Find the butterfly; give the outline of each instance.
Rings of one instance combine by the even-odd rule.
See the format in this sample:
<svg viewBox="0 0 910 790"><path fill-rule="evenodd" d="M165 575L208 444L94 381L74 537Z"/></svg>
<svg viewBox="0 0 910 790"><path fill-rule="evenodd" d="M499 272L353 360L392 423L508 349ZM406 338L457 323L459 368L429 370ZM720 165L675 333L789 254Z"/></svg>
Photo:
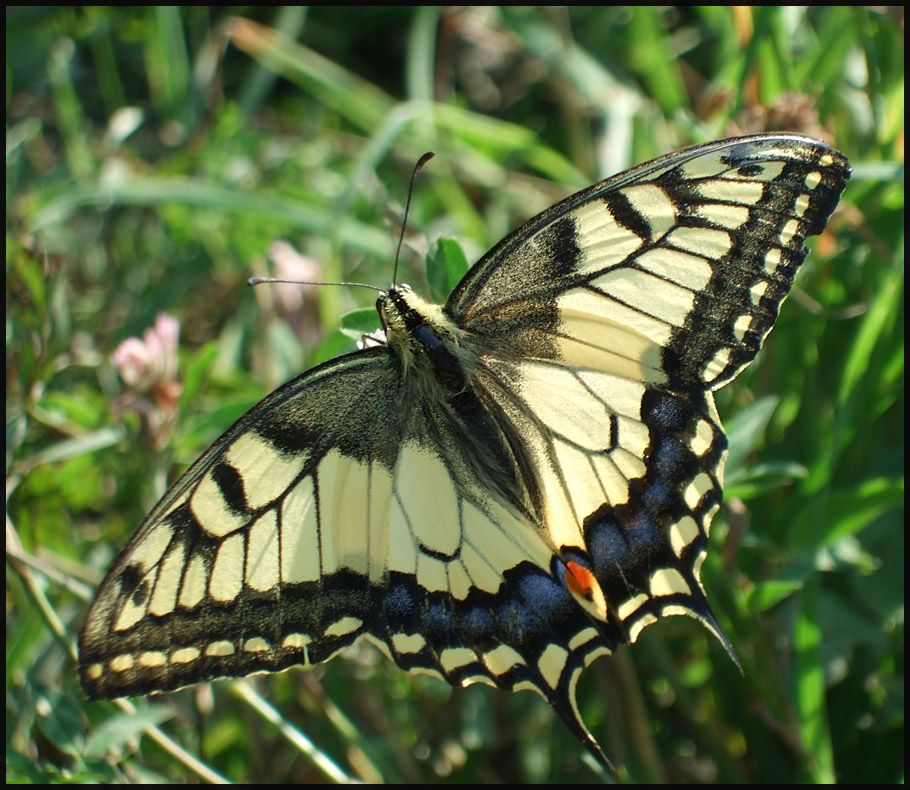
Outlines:
<svg viewBox="0 0 910 790"><path fill-rule="evenodd" d="M283 385L237 421L165 494L117 557L88 609L79 638L79 676L87 698L102 699L172 690L209 679L323 663L362 636L371 639L404 670L429 672L458 687L480 681L508 690L535 689L602 765L610 763L580 717L575 690L581 672L592 660L636 639L644 627L669 614L688 614L700 620L735 657L699 582L711 519L720 506L727 442L712 395L754 360L807 253L805 238L822 232L851 173L845 156L820 141L784 133L728 139L677 151L591 186L551 207L510 234L469 270L442 306L425 301L405 285L393 284L376 302L386 342L336 358Z"/></svg>

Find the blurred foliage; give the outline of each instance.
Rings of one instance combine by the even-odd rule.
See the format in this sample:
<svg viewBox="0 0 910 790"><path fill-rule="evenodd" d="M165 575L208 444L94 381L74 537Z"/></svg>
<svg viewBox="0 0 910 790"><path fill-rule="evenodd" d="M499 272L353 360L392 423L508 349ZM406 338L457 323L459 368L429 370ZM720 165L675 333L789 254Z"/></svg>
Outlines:
<svg viewBox="0 0 910 790"><path fill-rule="evenodd" d="M818 239L763 354L718 400L733 437L726 506L716 520L704 580L720 620L743 660L743 677L700 626L674 617L644 631L637 644L591 666L578 686L581 712L626 781L731 782L891 782L903 779L903 10L863 7L380 7L370 8L34 7L7 12L7 781L194 781L197 770L176 745L232 781L314 782L326 776L325 758L363 781L453 782L594 781L583 750L540 698L476 687L458 691L430 678L406 675L366 644L315 670L205 686L137 703L138 715L79 698L72 643L87 600L114 554L165 488L230 422L283 380L354 345L339 328L341 313L374 301L367 289L244 287L245 279L277 271L308 271L304 278L388 285L411 167L426 149L439 153L417 182L399 278L428 293L421 260L440 236L458 238L472 261L521 222L577 188L677 147L736 134L787 128L826 138L851 158L855 174L826 233ZM179 318L181 392L173 424L149 422L130 408L109 357L120 342L151 327L160 312ZM283 730L263 717L253 689L267 692ZM308 733L316 752L285 736L293 727ZM171 742L146 728L162 722Z"/></svg>

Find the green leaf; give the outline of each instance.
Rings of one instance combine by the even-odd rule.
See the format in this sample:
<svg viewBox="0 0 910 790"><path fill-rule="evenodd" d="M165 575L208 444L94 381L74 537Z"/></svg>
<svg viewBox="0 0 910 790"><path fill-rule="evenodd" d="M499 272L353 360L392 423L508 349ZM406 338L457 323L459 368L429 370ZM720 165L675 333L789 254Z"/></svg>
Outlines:
<svg viewBox="0 0 910 790"><path fill-rule="evenodd" d="M431 298L438 303L444 302L455 286L467 272L469 267L467 258L460 244L452 238L440 237L430 248L427 257L427 277L430 289Z"/></svg>

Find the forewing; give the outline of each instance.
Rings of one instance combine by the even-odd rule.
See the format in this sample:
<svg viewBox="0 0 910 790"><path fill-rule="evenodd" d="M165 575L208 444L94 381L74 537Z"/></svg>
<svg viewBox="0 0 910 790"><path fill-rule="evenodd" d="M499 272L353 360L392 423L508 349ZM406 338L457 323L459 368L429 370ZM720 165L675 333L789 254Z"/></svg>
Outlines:
<svg viewBox="0 0 910 790"><path fill-rule="evenodd" d="M822 231L850 174L845 157L821 142L795 135L766 135L722 141L673 153L588 188L534 218L502 242L469 272L447 301L446 309L484 349L511 355L539 357L604 371L673 390L722 387L753 359L770 328L806 254L805 239Z"/></svg>
<svg viewBox="0 0 910 790"><path fill-rule="evenodd" d="M92 698L125 696L172 689L220 676L236 676L325 660L351 642L375 618L370 586L384 580L391 487L389 483L400 445L387 437L400 435L403 416L393 400L397 376L385 347L337 358L281 387L238 421L185 474L148 516L106 575L87 614L80 637L80 674L85 693Z"/></svg>

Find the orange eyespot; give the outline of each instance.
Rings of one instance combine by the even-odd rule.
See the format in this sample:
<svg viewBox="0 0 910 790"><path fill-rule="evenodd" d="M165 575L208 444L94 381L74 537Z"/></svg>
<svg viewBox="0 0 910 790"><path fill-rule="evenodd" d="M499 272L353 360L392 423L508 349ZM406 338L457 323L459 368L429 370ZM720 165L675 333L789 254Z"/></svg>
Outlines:
<svg viewBox="0 0 910 790"><path fill-rule="evenodd" d="M594 590L596 583L592 573L586 568L573 561L569 561L566 565L567 571L565 578L566 584L571 593L576 596L584 598L585 600L592 601L594 596Z"/></svg>

